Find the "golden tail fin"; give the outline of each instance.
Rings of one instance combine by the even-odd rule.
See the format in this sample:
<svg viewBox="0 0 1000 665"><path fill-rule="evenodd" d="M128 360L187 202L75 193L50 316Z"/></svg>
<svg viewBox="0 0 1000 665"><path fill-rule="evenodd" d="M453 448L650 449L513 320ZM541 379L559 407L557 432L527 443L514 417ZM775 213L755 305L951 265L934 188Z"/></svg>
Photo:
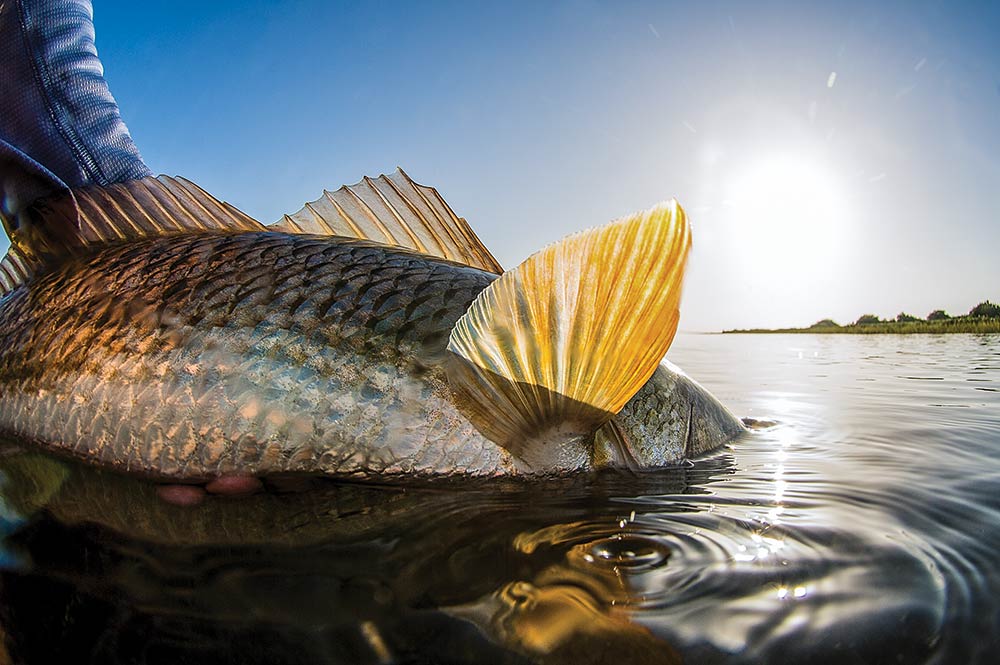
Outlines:
<svg viewBox="0 0 1000 665"><path fill-rule="evenodd" d="M453 353L448 375L460 404L475 425L487 436L535 468L581 454L565 450L567 440L586 438L611 417L644 385L666 353L677 329L681 287L691 236L682 208L672 201L593 230L573 235L540 251L490 285L452 329L448 349Z"/></svg>

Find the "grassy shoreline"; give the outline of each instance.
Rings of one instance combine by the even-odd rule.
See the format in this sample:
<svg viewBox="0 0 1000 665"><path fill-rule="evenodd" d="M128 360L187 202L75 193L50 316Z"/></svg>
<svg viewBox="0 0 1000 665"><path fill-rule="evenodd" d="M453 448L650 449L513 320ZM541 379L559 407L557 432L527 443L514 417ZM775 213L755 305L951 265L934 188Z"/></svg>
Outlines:
<svg viewBox="0 0 1000 665"><path fill-rule="evenodd" d="M721 334L938 334L961 333L1000 333L1000 319L995 318L985 319L975 319L963 317L944 320L901 322L891 321L875 323L851 324L843 326L833 325L822 325L805 328L759 329L744 329L724 330Z"/></svg>

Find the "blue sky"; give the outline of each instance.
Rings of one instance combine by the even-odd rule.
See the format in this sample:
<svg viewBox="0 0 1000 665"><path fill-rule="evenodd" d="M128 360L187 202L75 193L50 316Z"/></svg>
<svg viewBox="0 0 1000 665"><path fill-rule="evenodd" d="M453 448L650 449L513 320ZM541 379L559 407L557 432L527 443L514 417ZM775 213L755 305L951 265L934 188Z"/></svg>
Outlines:
<svg viewBox="0 0 1000 665"><path fill-rule="evenodd" d="M185 176L265 222L332 188L402 166L417 180L437 187L507 267L553 240L675 196L693 219L694 245L682 307L682 330L807 324L829 315L844 323L867 311L890 317L902 309L921 316L940 306L959 314L985 298L1000 300L1000 3L481 3L289 3L97 2L95 7L97 43L110 85L134 138L152 170Z"/></svg>

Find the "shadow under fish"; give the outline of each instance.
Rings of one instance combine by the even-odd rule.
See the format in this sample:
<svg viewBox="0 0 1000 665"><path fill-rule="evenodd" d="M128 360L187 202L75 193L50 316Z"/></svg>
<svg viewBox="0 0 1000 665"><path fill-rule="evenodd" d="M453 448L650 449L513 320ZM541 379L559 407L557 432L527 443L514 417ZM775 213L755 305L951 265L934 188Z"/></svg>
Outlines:
<svg viewBox="0 0 1000 665"><path fill-rule="evenodd" d="M639 552L641 538L630 538L609 497L627 491L679 494L729 472L723 463L623 479L619 474L553 480L543 491L533 484L462 483L461 491L431 487L392 487L315 479L308 491L271 491L239 500L214 497L191 509L160 502L149 482L32 452L11 452L0 461L3 503L9 514L20 514L22 523L2 547L21 562L0 572L0 603L11 653L32 662L85 653L102 662L202 661L391 663L396 662L599 663L615 652L639 663L679 663L672 646L630 618L627 563L617 572L611 556L588 557L618 543Z"/></svg>

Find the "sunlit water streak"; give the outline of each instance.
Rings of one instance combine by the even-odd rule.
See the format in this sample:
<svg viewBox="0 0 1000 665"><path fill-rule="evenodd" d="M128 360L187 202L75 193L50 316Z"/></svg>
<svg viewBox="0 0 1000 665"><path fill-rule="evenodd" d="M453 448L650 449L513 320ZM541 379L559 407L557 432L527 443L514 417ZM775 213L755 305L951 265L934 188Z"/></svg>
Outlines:
<svg viewBox="0 0 1000 665"><path fill-rule="evenodd" d="M101 662L601 663L606 662L812 663L994 662L1000 593L1000 460L1000 336L681 336L669 356L740 415L779 421L776 427L752 433L733 447L683 468L634 477L614 475L534 486L483 484L411 489L375 488L319 483L310 490L231 500L214 498L196 511L161 504L147 485L14 453L0 460L3 477L0 523L9 534L0 558L0 624L14 662L90 661Z"/></svg>

